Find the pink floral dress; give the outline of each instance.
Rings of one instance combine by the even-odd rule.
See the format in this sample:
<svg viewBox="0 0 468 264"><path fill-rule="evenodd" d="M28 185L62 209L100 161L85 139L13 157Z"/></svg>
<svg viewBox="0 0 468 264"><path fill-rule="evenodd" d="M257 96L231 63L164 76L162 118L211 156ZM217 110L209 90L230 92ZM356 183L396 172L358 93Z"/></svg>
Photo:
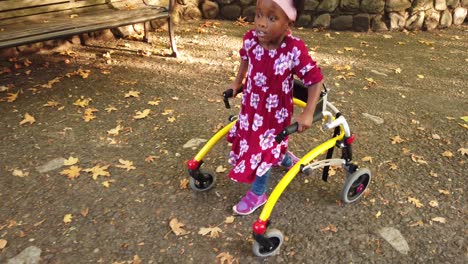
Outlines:
<svg viewBox="0 0 468 264"><path fill-rule="evenodd" d="M272 167L280 164L287 150L288 141L286 138L280 145L274 140L275 136L291 123L293 108L293 75L295 75L307 86L320 82L323 77L320 70L309 54L303 41L288 34L279 48L272 50L265 49L260 45L254 30L250 30L243 36L243 45L240 51L241 60L249 61L247 75L242 96L242 106L236 123L229 132L227 140L233 144L229 157L229 163L234 166L228 176L237 182L252 183L256 177L261 177Z"/></svg>

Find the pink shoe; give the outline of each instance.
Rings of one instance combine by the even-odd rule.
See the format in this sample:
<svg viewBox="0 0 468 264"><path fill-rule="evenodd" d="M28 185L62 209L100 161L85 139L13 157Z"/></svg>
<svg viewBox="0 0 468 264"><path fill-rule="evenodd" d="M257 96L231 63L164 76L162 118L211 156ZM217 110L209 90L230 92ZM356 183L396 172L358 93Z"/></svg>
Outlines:
<svg viewBox="0 0 468 264"><path fill-rule="evenodd" d="M287 155L289 155L291 159L292 163L292 165L288 167L285 168L288 170L290 170L300 159L293 154L292 152L288 151L287 150Z"/></svg>
<svg viewBox="0 0 468 264"><path fill-rule="evenodd" d="M236 214L241 215L248 215L252 213L258 208L266 203L267 199L267 195L265 193L259 196L254 193L250 190L249 190L246 195L242 198L240 202L233 207L233 210Z"/></svg>

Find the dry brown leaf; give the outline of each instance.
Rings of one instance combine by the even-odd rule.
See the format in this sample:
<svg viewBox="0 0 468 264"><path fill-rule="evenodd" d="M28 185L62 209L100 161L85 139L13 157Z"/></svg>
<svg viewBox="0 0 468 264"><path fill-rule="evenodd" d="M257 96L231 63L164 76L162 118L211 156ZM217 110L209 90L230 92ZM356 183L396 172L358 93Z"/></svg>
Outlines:
<svg viewBox="0 0 468 264"><path fill-rule="evenodd" d="M432 139L439 140L442 138L437 134L432 134Z"/></svg>
<svg viewBox="0 0 468 264"><path fill-rule="evenodd" d="M95 112L99 111L95 108L86 108L84 112L82 117L85 122L88 122L96 118L96 115L95 117L94 112Z"/></svg>
<svg viewBox="0 0 468 264"><path fill-rule="evenodd" d="M443 152L442 155L443 156L448 158L452 158L453 157L453 153L447 150L448 151Z"/></svg>
<svg viewBox="0 0 468 264"><path fill-rule="evenodd" d="M65 175L70 179L74 179L80 176L81 168L77 166L72 166L67 169L61 171L60 173L61 175Z"/></svg>
<svg viewBox="0 0 468 264"><path fill-rule="evenodd" d="M392 162L390 163L389 164L389 169L392 170L397 170L398 168L397 164L396 164Z"/></svg>
<svg viewBox="0 0 468 264"><path fill-rule="evenodd" d="M107 134L112 136L116 136L120 134L118 133L123 130L123 127L120 125L116 125L118 126L114 128L107 131Z"/></svg>
<svg viewBox="0 0 468 264"><path fill-rule="evenodd" d="M18 169L14 169L12 173L13 176L22 178L28 176L29 174L29 172L23 172L23 171Z"/></svg>
<svg viewBox="0 0 468 264"><path fill-rule="evenodd" d="M18 124L23 125L27 123L32 124L36 121L34 117L31 115L27 113L26 113L23 120Z"/></svg>
<svg viewBox="0 0 468 264"><path fill-rule="evenodd" d="M169 123L172 123L176 121L176 118L174 117L168 117L167 120Z"/></svg>
<svg viewBox="0 0 468 264"><path fill-rule="evenodd" d="M227 216L224 222L224 223L229 224L230 224L234 222L235 218L234 216L228 216L228 218Z"/></svg>
<svg viewBox="0 0 468 264"><path fill-rule="evenodd" d="M168 115L173 113L175 111L171 109L165 109L163 113L161 114L164 115Z"/></svg>
<svg viewBox="0 0 468 264"><path fill-rule="evenodd" d="M199 230L198 234L200 234L204 236L208 236L207 235L212 238L217 238L219 237L219 233L222 233L222 230L218 227L209 227L205 228L203 227Z"/></svg>
<svg viewBox="0 0 468 264"><path fill-rule="evenodd" d="M63 222L66 223L66 224L71 222L73 218L72 214L66 214L63 219Z"/></svg>
<svg viewBox="0 0 468 264"><path fill-rule="evenodd" d="M401 138L401 137L397 135L398 136L393 136L395 137L391 138L392 142L390 143L394 144L398 144L404 142L405 142L405 140Z"/></svg>
<svg viewBox="0 0 468 264"><path fill-rule="evenodd" d="M420 221L417 221L408 225L410 227L415 227L424 226L424 224L422 220L418 220Z"/></svg>
<svg viewBox="0 0 468 264"><path fill-rule="evenodd" d="M180 189L184 190L188 188L189 182L189 180L187 179L182 179L181 178L180 183L179 185Z"/></svg>
<svg viewBox="0 0 468 264"><path fill-rule="evenodd" d="M12 102L16 101L19 94L19 90L17 93L7 93L7 95L5 99L6 101L11 103Z"/></svg>
<svg viewBox="0 0 468 264"><path fill-rule="evenodd" d="M216 256L216 260L218 261L220 261L216 263L223 264L230 264L239 263L238 259L234 258L233 256L228 253L224 252L222 252Z"/></svg>
<svg viewBox="0 0 468 264"><path fill-rule="evenodd" d="M150 114L151 110L150 109L146 109L142 111L137 111L135 116L132 117L135 119L141 119L145 118Z"/></svg>
<svg viewBox="0 0 468 264"><path fill-rule="evenodd" d="M75 157L70 156L68 159L64 160L64 165L67 166L76 165L74 164L78 163L79 159L77 158L73 158Z"/></svg>
<svg viewBox="0 0 468 264"><path fill-rule="evenodd" d="M141 264L142 262L141 258L137 255L134 255L133 259L131 263L132 264Z"/></svg>
<svg viewBox="0 0 468 264"><path fill-rule="evenodd" d="M7 244L7 240L3 239L0 239L0 250L4 249L5 248Z"/></svg>
<svg viewBox="0 0 468 264"><path fill-rule="evenodd" d="M335 225L331 224L327 225L329 226L324 227L321 229L320 230L320 231L325 232L329 231L335 233L338 231L337 227Z"/></svg>
<svg viewBox="0 0 468 264"><path fill-rule="evenodd" d="M84 169L83 171L90 173L92 173L92 177L95 181L100 176L104 176L109 177L111 176L109 172L107 171L106 171L109 167L111 165L100 166L99 164L91 168Z"/></svg>
<svg viewBox="0 0 468 264"><path fill-rule="evenodd" d="M468 155L468 148L461 148L456 151L461 153L461 155L465 156L463 155Z"/></svg>
<svg viewBox="0 0 468 264"><path fill-rule="evenodd" d="M418 200L418 199L410 197L408 197L408 202L409 202L414 205L416 206L414 207L420 208L425 206Z"/></svg>
<svg viewBox="0 0 468 264"><path fill-rule="evenodd" d="M433 207L434 208L439 206L439 204L437 200L432 200L429 202L429 206Z"/></svg>
<svg viewBox="0 0 468 264"><path fill-rule="evenodd" d="M129 92L125 93L125 98L134 97L136 98L139 97L140 92L138 91L130 90Z"/></svg>
<svg viewBox="0 0 468 264"><path fill-rule="evenodd" d="M87 107L92 100L91 98L84 98L82 95L81 98L76 100L76 101L72 104L83 108Z"/></svg>
<svg viewBox="0 0 468 264"><path fill-rule="evenodd" d="M136 169L137 168L133 166L133 162L128 160L119 159L119 163L121 164L117 165L116 166L116 167L126 169L128 171Z"/></svg>
<svg viewBox="0 0 468 264"><path fill-rule="evenodd" d="M183 223L179 222L177 218L174 218L170 220L169 226L170 226L172 231L176 236L180 236L183 235L188 234L188 232L182 228L185 226Z"/></svg>
<svg viewBox="0 0 468 264"><path fill-rule="evenodd" d="M438 192L445 195L450 195L450 192L447 190L439 189Z"/></svg>
<svg viewBox="0 0 468 264"><path fill-rule="evenodd" d="M145 158L145 162L150 163L154 162L154 161L156 157L157 156L150 155Z"/></svg>
<svg viewBox="0 0 468 264"><path fill-rule="evenodd" d="M428 164L424 159L422 156L414 155L416 154L411 154L411 160L412 158L413 162L419 163L417 164Z"/></svg>
<svg viewBox="0 0 468 264"><path fill-rule="evenodd" d="M368 156L364 157L361 159L361 160L365 162L369 162L372 163L372 157Z"/></svg>
<svg viewBox="0 0 468 264"><path fill-rule="evenodd" d="M109 113L113 111L117 111L118 109L111 105L107 105L109 106L105 108L105 111Z"/></svg>
<svg viewBox="0 0 468 264"><path fill-rule="evenodd" d="M226 168L221 165L219 165L216 169L215 171L218 173L221 173L226 171L228 169Z"/></svg>
<svg viewBox="0 0 468 264"><path fill-rule="evenodd" d="M89 212L89 208L83 208L80 212L80 214L84 217L86 217L87 216Z"/></svg>
<svg viewBox="0 0 468 264"><path fill-rule="evenodd" d="M432 218L432 221L441 223L445 224L447 222L446 219L447 218L441 217L434 217L436 218Z"/></svg>

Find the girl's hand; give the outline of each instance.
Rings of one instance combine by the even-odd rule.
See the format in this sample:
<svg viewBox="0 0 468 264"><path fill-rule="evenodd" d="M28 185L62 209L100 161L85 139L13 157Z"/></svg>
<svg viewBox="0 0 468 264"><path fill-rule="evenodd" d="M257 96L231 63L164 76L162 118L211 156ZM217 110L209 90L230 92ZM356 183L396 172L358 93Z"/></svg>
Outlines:
<svg viewBox="0 0 468 264"><path fill-rule="evenodd" d="M313 120L313 114L314 113L310 114L307 112L303 112L294 119L299 123L298 132L300 133L306 130L311 127Z"/></svg>

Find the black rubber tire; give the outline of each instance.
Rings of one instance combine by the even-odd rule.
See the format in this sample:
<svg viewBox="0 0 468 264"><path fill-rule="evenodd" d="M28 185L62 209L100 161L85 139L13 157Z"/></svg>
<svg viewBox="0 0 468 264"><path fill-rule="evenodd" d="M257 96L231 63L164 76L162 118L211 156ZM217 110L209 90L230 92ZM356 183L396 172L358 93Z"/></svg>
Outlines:
<svg viewBox="0 0 468 264"><path fill-rule="evenodd" d="M214 185L216 181L216 175L209 172L208 172L201 170L200 173L201 173L205 176L206 180L207 181L201 182L197 181L192 177L190 177L189 182L189 184L193 191L202 192L210 190Z"/></svg>
<svg viewBox="0 0 468 264"><path fill-rule="evenodd" d="M265 257L272 256L278 254L281 246L284 240L284 237L280 230L275 229L271 229L265 233L265 237L269 239L270 241L274 243L275 247L272 250L268 251L263 248L257 241L254 241L253 248L253 254L259 257Z"/></svg>
<svg viewBox="0 0 468 264"><path fill-rule="evenodd" d="M371 181L371 175L370 170L366 168L361 168L363 169L359 169L347 177L346 178L341 194L341 199L346 203L352 203L359 199L363 194L369 185Z"/></svg>

